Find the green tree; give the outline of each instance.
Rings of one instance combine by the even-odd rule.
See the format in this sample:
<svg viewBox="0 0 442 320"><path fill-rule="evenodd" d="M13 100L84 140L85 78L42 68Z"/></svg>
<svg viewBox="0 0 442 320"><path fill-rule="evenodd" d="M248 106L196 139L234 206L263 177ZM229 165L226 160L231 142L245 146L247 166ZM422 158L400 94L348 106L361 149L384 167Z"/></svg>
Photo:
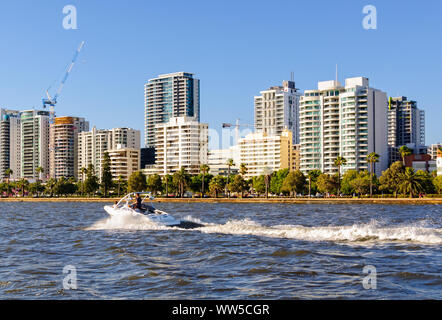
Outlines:
<svg viewBox="0 0 442 320"><path fill-rule="evenodd" d="M10 181L11 177L13 174L13 170L9 168L8 167L5 171L5 174L7 178L6 186L7 186L7 195L9 198L10 191L11 193L11 188Z"/></svg>
<svg viewBox="0 0 442 320"><path fill-rule="evenodd" d="M247 165L245 163L241 163L239 172L243 177L247 174L248 170Z"/></svg>
<svg viewBox="0 0 442 320"><path fill-rule="evenodd" d="M417 176L422 186L422 191L427 194L431 194L435 193L436 190L433 183L433 179L434 179L430 173L426 171L422 170L418 170L416 173Z"/></svg>
<svg viewBox="0 0 442 320"><path fill-rule="evenodd" d="M126 183L127 185L127 181L125 181L123 176L121 175L119 175L117 179L116 181L115 179L114 185L118 186L117 187L117 194L119 198L122 190L123 189L127 188Z"/></svg>
<svg viewBox="0 0 442 320"><path fill-rule="evenodd" d="M388 169L384 171L379 179L380 185L380 190L393 193L396 198L399 191L399 187L401 180L402 175L405 171L405 167L401 161L397 161L391 165Z"/></svg>
<svg viewBox="0 0 442 320"><path fill-rule="evenodd" d="M280 169L272 175L270 183L270 189L271 193L279 195L282 191L281 190L285 177L286 178L290 171L289 169Z"/></svg>
<svg viewBox="0 0 442 320"><path fill-rule="evenodd" d="M404 166L405 168L405 157L412 154L412 150L406 146L404 145L399 148L399 153L401 157L402 161L402 163Z"/></svg>
<svg viewBox="0 0 442 320"><path fill-rule="evenodd" d="M190 176L189 175L183 167L178 171L174 172L173 176L172 177L173 182L177 189L179 197L183 198L186 191L186 187L188 186L190 180Z"/></svg>
<svg viewBox="0 0 442 320"><path fill-rule="evenodd" d="M414 198L412 197L417 194L423 190L422 183L420 178L415 172L413 168L408 168L408 166L405 170L405 172L401 174L400 179L399 190L404 194L410 194L410 198Z"/></svg>
<svg viewBox="0 0 442 320"><path fill-rule="evenodd" d="M82 186L81 193L83 195L85 194L84 183L85 182L88 169L84 167L83 166L80 170L80 172L82 175L82 181L81 188Z"/></svg>
<svg viewBox="0 0 442 320"><path fill-rule="evenodd" d="M266 192L266 187L265 176L263 175L259 175L261 176L256 176L252 178L252 186L255 191L258 195L263 194Z"/></svg>
<svg viewBox="0 0 442 320"><path fill-rule="evenodd" d="M310 171L309 171L307 176L309 184L308 185L308 194L311 198L312 190L314 190L316 194L317 190L316 182L318 178L322 173L320 170L312 170Z"/></svg>
<svg viewBox="0 0 442 320"><path fill-rule="evenodd" d="M23 198L25 194L25 192L27 189L29 185L29 181L27 179L23 178L21 179L17 182L17 186L21 191L21 192Z"/></svg>
<svg viewBox="0 0 442 320"><path fill-rule="evenodd" d="M373 195L373 184L374 168L374 164L378 162L380 157L377 153L373 152L367 155L367 162L369 163L370 167L370 199Z"/></svg>
<svg viewBox="0 0 442 320"><path fill-rule="evenodd" d="M37 176L38 174L38 179L36 180L41 180L41 174L45 173L44 172L44 168L40 166L38 167L37 167L35 171L36 171Z"/></svg>
<svg viewBox="0 0 442 320"><path fill-rule="evenodd" d="M341 190L343 194L352 194L356 192L351 182L357 178L358 178L358 171L354 170L347 170L343 176L342 178L341 185Z"/></svg>
<svg viewBox="0 0 442 320"><path fill-rule="evenodd" d="M305 186L306 182L306 178L303 173L299 170L294 171L290 172L284 180L281 190L284 192L290 193L290 195L297 194L302 192Z"/></svg>
<svg viewBox="0 0 442 320"><path fill-rule="evenodd" d="M229 182L228 188L229 192L240 193L242 198L247 185L247 183L244 179L242 175L236 175L230 183Z"/></svg>
<svg viewBox="0 0 442 320"><path fill-rule="evenodd" d="M95 173L95 169L93 165L91 164L90 163L87 170L86 179L84 182L84 190L86 194L92 195L96 193L96 192L99 188L99 182L98 178Z"/></svg>
<svg viewBox="0 0 442 320"><path fill-rule="evenodd" d="M128 180L128 192L140 192L144 191L147 187L147 180L145 175L140 171L136 171L131 174L131 175Z"/></svg>
<svg viewBox="0 0 442 320"><path fill-rule="evenodd" d="M40 180L38 180L34 183L31 183L29 186L29 190L30 192L38 197L43 191L44 193L45 188L42 184Z"/></svg>
<svg viewBox="0 0 442 320"><path fill-rule="evenodd" d="M225 179L223 176L217 175L212 178L209 184L209 191L216 196L214 197L217 198L218 198L218 194L224 190L226 184Z"/></svg>
<svg viewBox="0 0 442 320"><path fill-rule="evenodd" d="M231 174L231 167L234 166L235 166L234 160L232 159L228 159L226 163L226 164L228 167L228 173L227 178L226 191L228 192L226 192L228 196L229 199L230 197L230 193L227 189L227 186L229 183L230 178Z"/></svg>
<svg viewBox="0 0 442 320"><path fill-rule="evenodd" d="M436 190L438 194L441 194L442 192L442 175L440 175L433 178L433 183Z"/></svg>
<svg viewBox="0 0 442 320"><path fill-rule="evenodd" d="M47 180L45 186L47 194L48 193L49 193L51 198L54 196L56 190L55 189L55 185L56 187L57 180L53 178L51 178Z"/></svg>
<svg viewBox="0 0 442 320"><path fill-rule="evenodd" d="M329 194L333 193L337 190L338 186L338 177L337 175L333 176L331 176L327 174L321 174L318 178L316 183L319 191L324 194Z"/></svg>
<svg viewBox="0 0 442 320"><path fill-rule="evenodd" d="M109 155L106 151L103 156L102 172L101 185L103 189L103 191L104 197L108 197L108 193L111 187L112 187L113 179L110 166L111 164L111 160Z"/></svg>
<svg viewBox="0 0 442 320"><path fill-rule="evenodd" d="M370 181L371 175L366 171L362 171L357 174L356 178L350 181L350 185L359 196L363 195L361 194L366 194L370 189Z"/></svg>
<svg viewBox="0 0 442 320"><path fill-rule="evenodd" d="M162 189L162 181L161 177L157 174L152 174L154 175L150 175L147 180L147 188L151 191L153 195L157 195Z"/></svg>
<svg viewBox="0 0 442 320"><path fill-rule="evenodd" d="M347 161L344 157L340 156L339 156L334 160L334 164L338 169L338 177L337 175L338 181L338 191L337 189L338 197L340 194L340 186L341 182L340 180L341 170L341 166L346 165Z"/></svg>
<svg viewBox="0 0 442 320"><path fill-rule="evenodd" d="M168 197L171 187L173 190L173 180L171 175L167 174L165 176L164 174L162 181L163 179L163 188L165 191L166 197Z"/></svg>
<svg viewBox="0 0 442 320"><path fill-rule="evenodd" d="M200 172L202 176L201 181L201 198L203 198L205 190L206 181L205 177L208 172L210 171L210 167L206 164L202 164L200 167Z"/></svg>

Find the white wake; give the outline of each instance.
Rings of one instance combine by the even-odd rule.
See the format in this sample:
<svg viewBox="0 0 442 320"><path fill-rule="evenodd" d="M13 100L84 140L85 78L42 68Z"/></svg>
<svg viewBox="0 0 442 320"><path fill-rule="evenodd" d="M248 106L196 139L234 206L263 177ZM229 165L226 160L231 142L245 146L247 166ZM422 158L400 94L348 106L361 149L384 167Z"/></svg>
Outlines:
<svg viewBox="0 0 442 320"><path fill-rule="evenodd" d="M423 227L418 225L384 226L380 226L376 220L366 224L357 224L349 226L327 226L309 227L297 225L287 225L265 226L248 219L240 220L231 220L224 224L219 224L207 223L187 215L183 220L199 223L205 226L191 230L208 234L222 234L239 235L260 236L264 237L292 239L308 241L362 242L370 242L375 241L386 242L401 241L414 242L424 244L442 244L442 229ZM86 230L181 230L178 228L172 228L160 225L151 221L146 216L139 215L124 214L110 217L97 222Z"/></svg>

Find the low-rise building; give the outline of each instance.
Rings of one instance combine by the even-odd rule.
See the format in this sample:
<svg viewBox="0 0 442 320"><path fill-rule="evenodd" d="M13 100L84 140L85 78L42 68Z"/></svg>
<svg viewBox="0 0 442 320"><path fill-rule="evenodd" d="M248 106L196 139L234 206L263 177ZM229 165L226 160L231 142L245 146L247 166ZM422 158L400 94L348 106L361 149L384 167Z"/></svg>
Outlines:
<svg viewBox="0 0 442 320"><path fill-rule="evenodd" d="M281 135L270 135L264 132L260 132L252 133L241 139L238 142L240 154L240 163L246 165L247 169L246 178L263 175L265 171L270 171L274 172L283 169L288 169L293 170L295 167L294 163L292 139L292 131L284 130Z"/></svg>
<svg viewBox="0 0 442 320"><path fill-rule="evenodd" d="M110 168L113 178L116 179L121 176L124 180L128 180L132 173L140 170L140 149L126 148L122 145L117 145L117 149L107 150L110 158Z"/></svg>

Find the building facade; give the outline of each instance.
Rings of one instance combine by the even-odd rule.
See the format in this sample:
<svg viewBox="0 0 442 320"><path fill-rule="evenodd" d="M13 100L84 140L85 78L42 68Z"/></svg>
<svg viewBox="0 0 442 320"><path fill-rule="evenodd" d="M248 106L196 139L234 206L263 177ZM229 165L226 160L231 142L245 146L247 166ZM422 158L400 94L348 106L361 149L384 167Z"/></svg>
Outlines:
<svg viewBox="0 0 442 320"><path fill-rule="evenodd" d="M227 162L229 159L233 159L234 165L230 167L231 174L235 174L239 172L239 170L241 163L239 149L239 145L229 147L228 149L218 149L210 150L208 154L208 160L207 164L210 169L210 174L215 175L228 175L229 167L228 169Z"/></svg>
<svg viewBox="0 0 442 320"><path fill-rule="evenodd" d="M117 145L117 149L107 150L110 158L110 170L114 179L118 179L120 177L125 180L128 180L131 174L136 171L140 170L140 149L129 148L125 148L121 145Z"/></svg>
<svg viewBox="0 0 442 320"><path fill-rule="evenodd" d="M432 144L432 145L428 147L427 152L431 157L434 160L436 160L438 156L439 148L442 148L442 143L438 143L436 144Z"/></svg>
<svg viewBox="0 0 442 320"><path fill-rule="evenodd" d="M61 177L78 177L78 133L90 130L89 129L89 123L84 118L72 117L55 117L54 123L50 124L50 146L49 150L50 154L50 177L57 179Z"/></svg>
<svg viewBox="0 0 442 320"><path fill-rule="evenodd" d="M155 147L155 139L156 125L166 123L173 117L194 117L199 123L200 119L200 80L195 78L193 74L184 72L177 72L179 73L164 74L148 81L145 85L145 147Z"/></svg>
<svg viewBox="0 0 442 320"><path fill-rule="evenodd" d="M14 110L0 109L0 181L9 178L15 180L19 179L21 175L21 150L20 146L21 140L20 112ZM12 173L9 177L6 173L8 169L12 169Z"/></svg>
<svg viewBox="0 0 442 320"><path fill-rule="evenodd" d="M250 134L238 141L240 156L240 163L246 165L247 169L246 178L250 178L255 176L259 176L268 171L275 172L281 169L288 169L293 170L295 166L293 162L294 160L292 139L293 141L292 132L285 129L280 135L270 135L262 131Z"/></svg>
<svg viewBox="0 0 442 320"><path fill-rule="evenodd" d="M20 147L21 153L20 157L21 173L21 178L32 180L38 180L36 179L46 180L49 174L50 169L49 156L49 121L50 113L47 111L28 110L20 112L20 122L21 138ZM43 173L37 173L37 168L43 168Z"/></svg>
<svg viewBox="0 0 442 320"><path fill-rule="evenodd" d="M340 169L344 172L350 169L357 170L368 170L367 155L374 151L380 155L380 160L375 166L375 170L378 175L388 167L387 122L387 97L385 92L369 87L369 79L362 77L345 79L345 86L341 85L339 81L329 81L319 82L317 90L306 90L300 101L300 143L301 171L305 174L312 170L317 169L325 173L332 174L337 173L337 168L334 164L334 160L340 155L347 160L347 164Z"/></svg>
<svg viewBox="0 0 442 320"><path fill-rule="evenodd" d="M425 112L417 107L417 101L408 100L406 97L390 97L388 104L388 145L394 147L398 147L410 144L414 144L418 146L425 146Z"/></svg>
<svg viewBox="0 0 442 320"><path fill-rule="evenodd" d="M108 130L106 129L97 129L94 126L91 131L81 132L78 135L78 163L77 172L79 181L84 179L83 175L81 172L81 168L88 168L90 164L92 164L98 177L101 179L102 165L105 151L117 149L118 144L123 148L140 149L140 131L129 128L116 128Z"/></svg>
<svg viewBox="0 0 442 320"><path fill-rule="evenodd" d="M289 130L293 133L293 143L295 144L299 143L299 104L300 94L295 87L295 82L291 81L284 81L282 86L271 87L267 90L260 92L261 96L254 96L255 127L256 131L260 131L270 135L281 135L284 129Z"/></svg>
<svg viewBox="0 0 442 320"><path fill-rule="evenodd" d="M183 168L190 174L199 174L201 164L207 164L208 154L208 124L200 123L197 118L191 117L173 117L166 123L156 125L155 148L155 156L156 158L155 165L146 171L148 174L157 173L162 175L171 174Z"/></svg>

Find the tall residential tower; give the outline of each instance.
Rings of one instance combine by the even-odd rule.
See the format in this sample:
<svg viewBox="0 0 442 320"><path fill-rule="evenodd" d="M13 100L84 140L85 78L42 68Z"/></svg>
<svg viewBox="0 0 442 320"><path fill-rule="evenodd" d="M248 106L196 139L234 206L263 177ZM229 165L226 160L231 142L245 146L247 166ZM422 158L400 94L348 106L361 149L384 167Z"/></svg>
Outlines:
<svg viewBox="0 0 442 320"><path fill-rule="evenodd" d="M182 116L194 117L199 123L200 119L200 83L199 79L194 78L192 73L180 72L177 73L165 74L149 80L145 85L145 147L155 147L155 125L160 124L167 123L171 117L184 117Z"/></svg>
<svg viewBox="0 0 442 320"><path fill-rule="evenodd" d="M369 87L369 79L362 77L346 79L344 87L337 81L318 82L318 90L306 90L304 96L301 97L300 108L300 141L301 171L307 173L312 170L318 169L325 173L333 174L337 172L337 168L334 164L334 160L339 156L345 157L347 164L340 169L344 172L350 169L358 170L368 170L367 155L374 151L380 155L380 162L376 164L375 168L378 175L388 167L387 124L387 97L385 92Z"/></svg>

